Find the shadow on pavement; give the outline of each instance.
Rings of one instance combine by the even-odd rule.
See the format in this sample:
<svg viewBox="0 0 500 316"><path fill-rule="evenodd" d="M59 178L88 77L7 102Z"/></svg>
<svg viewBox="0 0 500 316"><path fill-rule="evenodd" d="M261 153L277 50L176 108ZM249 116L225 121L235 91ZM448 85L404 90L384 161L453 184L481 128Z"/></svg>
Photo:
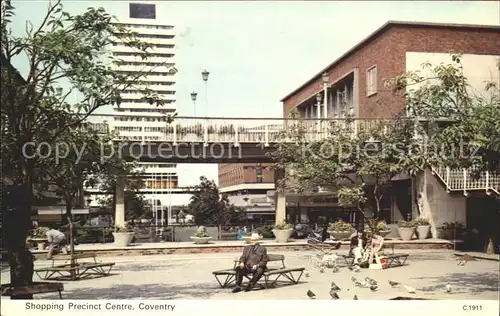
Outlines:
<svg viewBox="0 0 500 316"><path fill-rule="evenodd" d="M450 284L452 288L452 293L479 293L489 291L498 292L499 288L499 282L498 275L491 273L454 273L450 274L446 274L441 276L429 277L416 277L413 279L429 280L430 285L422 288L419 290L426 292L441 291L445 288L446 284Z"/></svg>

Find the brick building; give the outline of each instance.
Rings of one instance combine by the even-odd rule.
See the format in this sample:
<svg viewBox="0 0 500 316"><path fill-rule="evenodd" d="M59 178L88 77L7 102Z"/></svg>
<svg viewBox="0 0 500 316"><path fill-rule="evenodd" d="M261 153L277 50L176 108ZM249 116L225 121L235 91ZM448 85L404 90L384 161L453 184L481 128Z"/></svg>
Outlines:
<svg viewBox="0 0 500 316"><path fill-rule="evenodd" d="M445 24L389 21L366 38L282 99L284 116L288 117L291 111L296 109L302 118L341 118L346 115L353 115L358 118L388 118L396 114L404 114L405 102L403 97L395 95L384 85L384 81L409 71L421 69L421 64L428 61L435 65L442 62L451 64L451 54L461 53L464 72L474 90L484 93L484 81L489 80L496 81L500 86L500 75L496 64L500 58L500 26ZM450 186L443 180L448 178L427 171L422 176L411 178L403 175L395 180L394 191L382 205L385 218L391 222L418 214L416 200L420 200L422 212L431 219L433 237L437 235L436 228L444 222L458 221L472 226L482 222L472 210L480 205L490 205L491 212L484 212L485 216L499 216L492 198L485 195L489 188L478 187L472 195L464 190L457 193L447 193L446 188ZM288 212L288 219L294 221L299 219L332 221L344 211L336 206L334 196L329 203L325 204L328 199L319 204L311 201L319 197L295 197L287 194L277 209L277 217L284 217ZM463 172L457 181L463 181ZM499 182L495 187L498 193Z"/></svg>
<svg viewBox="0 0 500 316"><path fill-rule="evenodd" d="M220 191L227 194L231 203L246 209L249 219L254 219L258 221L274 220L274 208L272 199L268 198L267 192L274 189L274 171L270 169L271 164L259 163L247 163L243 164L219 164L218 169Z"/></svg>

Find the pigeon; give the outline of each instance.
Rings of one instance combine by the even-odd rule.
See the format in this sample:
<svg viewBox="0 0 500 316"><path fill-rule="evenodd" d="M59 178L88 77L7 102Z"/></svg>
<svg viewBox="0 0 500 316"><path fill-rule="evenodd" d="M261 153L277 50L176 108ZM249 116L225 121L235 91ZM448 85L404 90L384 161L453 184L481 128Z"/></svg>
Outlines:
<svg viewBox="0 0 500 316"><path fill-rule="evenodd" d="M374 292L377 291L378 287L377 285L371 285L370 288L370 290Z"/></svg>
<svg viewBox="0 0 500 316"><path fill-rule="evenodd" d="M464 266L467 262L472 261L476 261L478 260L470 255L466 254L462 256L461 256L457 259L458 263L457 265L460 266Z"/></svg>
<svg viewBox="0 0 500 316"><path fill-rule="evenodd" d="M354 295L353 300L358 300L358 299L357 295Z"/></svg>
<svg viewBox="0 0 500 316"><path fill-rule="evenodd" d="M353 271L356 272L360 272L360 270L359 266L355 266Z"/></svg>
<svg viewBox="0 0 500 316"><path fill-rule="evenodd" d="M353 276L351 278L352 282L354 282L354 283L359 281Z"/></svg>
<svg viewBox="0 0 500 316"><path fill-rule="evenodd" d="M358 281L354 282L354 285L358 287L366 287L366 284L364 284Z"/></svg>
<svg viewBox="0 0 500 316"><path fill-rule="evenodd" d="M415 292L417 291L413 288L409 286L404 286L408 293L413 294L417 293Z"/></svg>
<svg viewBox="0 0 500 316"><path fill-rule="evenodd" d="M307 296L312 299L315 299L316 297L316 295L310 290L307 291Z"/></svg>
<svg viewBox="0 0 500 316"><path fill-rule="evenodd" d="M305 277L309 278L310 276L310 274L308 270L305 270L304 275L305 273Z"/></svg>
<svg viewBox="0 0 500 316"><path fill-rule="evenodd" d="M324 267L321 267L319 271L320 273L324 273L325 270Z"/></svg>
<svg viewBox="0 0 500 316"><path fill-rule="evenodd" d="M335 273L340 272L340 268L337 266L336 265L333 269L333 273Z"/></svg>
<svg viewBox="0 0 500 316"><path fill-rule="evenodd" d="M366 281L371 285L377 285L378 283L377 281L371 278L367 277L366 276L365 281Z"/></svg>
<svg viewBox="0 0 500 316"><path fill-rule="evenodd" d="M336 291L341 291L341 289L337 286L335 282L332 281L331 284L331 290Z"/></svg>
<svg viewBox="0 0 500 316"><path fill-rule="evenodd" d="M340 299L337 293L338 292L336 292L332 290L330 292L330 297L331 295L332 299L336 300Z"/></svg>
<svg viewBox="0 0 500 316"><path fill-rule="evenodd" d="M451 293L451 292L452 288L451 290L451 286L452 285L448 284L446 286L446 291L447 293Z"/></svg>
<svg viewBox="0 0 500 316"><path fill-rule="evenodd" d="M400 285L400 283L395 281L390 280L388 281L391 286L391 287L395 287Z"/></svg>

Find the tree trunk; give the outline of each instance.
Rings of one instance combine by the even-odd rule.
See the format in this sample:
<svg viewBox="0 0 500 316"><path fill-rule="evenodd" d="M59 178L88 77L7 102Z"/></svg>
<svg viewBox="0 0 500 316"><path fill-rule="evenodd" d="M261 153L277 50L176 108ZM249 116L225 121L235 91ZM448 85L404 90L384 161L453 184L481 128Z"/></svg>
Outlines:
<svg viewBox="0 0 500 316"><path fill-rule="evenodd" d="M66 203L66 216L68 221L69 227L69 237L70 251L72 255L74 252L74 233L73 235L74 228L74 224L72 220L72 216L71 212L72 210L71 202L67 200Z"/></svg>
<svg viewBox="0 0 500 316"><path fill-rule="evenodd" d="M4 213L5 219L4 239L8 254L10 270L10 283L12 287L31 285L32 283L34 264L34 259L31 253L27 248L26 243L26 238L31 227L30 216L32 204L32 186L28 175L24 180L25 183L19 187L16 187L14 193L15 197L13 207ZM33 299L33 294L12 296L11 299Z"/></svg>

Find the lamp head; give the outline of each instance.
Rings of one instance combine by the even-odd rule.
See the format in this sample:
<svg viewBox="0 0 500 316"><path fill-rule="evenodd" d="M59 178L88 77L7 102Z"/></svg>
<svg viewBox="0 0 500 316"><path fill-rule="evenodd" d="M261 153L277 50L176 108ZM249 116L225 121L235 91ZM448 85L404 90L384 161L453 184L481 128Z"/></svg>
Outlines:
<svg viewBox="0 0 500 316"><path fill-rule="evenodd" d="M329 79L329 76L327 72L324 72L322 75L322 79L323 83L328 83Z"/></svg>
<svg viewBox="0 0 500 316"><path fill-rule="evenodd" d="M209 76L209 72L205 69L206 70L202 71L202 78L205 82L207 81Z"/></svg>
<svg viewBox="0 0 500 316"><path fill-rule="evenodd" d="M197 93L193 91L191 94L191 98L193 102L195 102L197 98Z"/></svg>
<svg viewBox="0 0 500 316"><path fill-rule="evenodd" d="M318 93L316 96L316 101L319 103L321 103L322 97L322 95Z"/></svg>

